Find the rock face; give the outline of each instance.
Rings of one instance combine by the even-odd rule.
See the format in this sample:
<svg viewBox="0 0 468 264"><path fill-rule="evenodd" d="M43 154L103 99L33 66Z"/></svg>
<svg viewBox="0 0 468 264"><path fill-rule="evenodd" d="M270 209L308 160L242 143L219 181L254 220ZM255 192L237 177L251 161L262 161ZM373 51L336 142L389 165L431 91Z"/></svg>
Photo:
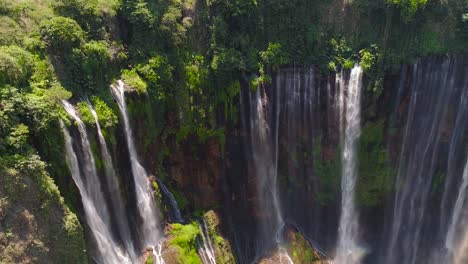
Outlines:
<svg viewBox="0 0 468 264"><path fill-rule="evenodd" d="M70 211L64 203L57 188L45 171L44 164L38 160L33 160L25 162L19 161L15 169L0 170L0 263L87 263L87 259L84 240L83 230L75 214Z"/></svg>
<svg viewBox="0 0 468 264"><path fill-rule="evenodd" d="M314 250L310 243L297 231L289 227L285 232L286 245L280 249L278 248L274 250L269 254L257 262L259 264L266 264L289 263L290 260L294 263L307 264L331 264L325 257L321 256L318 252Z"/></svg>
<svg viewBox="0 0 468 264"><path fill-rule="evenodd" d="M175 147L166 164L167 170L171 178L175 181L178 188L188 200L192 202L195 208L212 208L222 203L222 191L221 150L219 143L215 138L207 139L206 143L200 143L196 137L191 136L182 142L179 147Z"/></svg>

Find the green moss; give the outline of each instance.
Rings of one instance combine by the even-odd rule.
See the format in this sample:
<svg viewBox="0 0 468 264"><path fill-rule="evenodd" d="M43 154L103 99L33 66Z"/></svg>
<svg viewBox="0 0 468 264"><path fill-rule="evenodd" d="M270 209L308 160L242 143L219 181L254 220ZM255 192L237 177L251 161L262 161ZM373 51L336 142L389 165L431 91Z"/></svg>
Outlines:
<svg viewBox="0 0 468 264"><path fill-rule="evenodd" d="M122 75L121 77L126 84L136 90L138 93L143 94L147 93L147 83L141 79L141 78L135 70L124 70L122 71Z"/></svg>
<svg viewBox="0 0 468 264"><path fill-rule="evenodd" d="M80 115L81 120L86 124L95 126L95 120L91 112L87 103L85 102L79 102L77 105L77 109Z"/></svg>
<svg viewBox="0 0 468 264"><path fill-rule="evenodd" d="M108 128L115 127L118 122L118 118L115 112L110 108L106 102L99 97L95 96L91 96L91 101L96 112L98 116L100 124L103 128Z"/></svg>
<svg viewBox="0 0 468 264"><path fill-rule="evenodd" d="M178 253L178 263L185 264L201 264L201 261L197 253L197 248L196 239L200 234L200 230L196 222L191 222L193 223L187 225L177 224L172 224L169 232L171 236L170 245L176 249Z"/></svg>
<svg viewBox="0 0 468 264"><path fill-rule="evenodd" d="M392 188L394 172L393 168L390 165L387 152L383 138L383 122L376 122L374 123L367 123L362 129L362 133L360 139L358 157L359 162L358 169L358 175L359 175L356 192L358 203L364 206L376 206L380 205L384 202L385 196Z"/></svg>
<svg viewBox="0 0 468 264"><path fill-rule="evenodd" d="M154 255L150 255L146 260L145 264L153 264L154 263L153 256Z"/></svg>
<svg viewBox="0 0 468 264"><path fill-rule="evenodd" d="M294 232L290 230L287 235L288 242L287 249L291 256L294 263L309 264L315 263L321 259L317 252L315 252L310 243L298 232Z"/></svg>
<svg viewBox="0 0 468 264"><path fill-rule="evenodd" d="M206 212L203 217L206 223L207 227L208 234L211 238L213 243L214 243L215 255L217 263L228 264L232 264L236 263L231 247L230 242L221 235L220 226L220 221L219 217L215 211L211 210Z"/></svg>
<svg viewBox="0 0 468 264"><path fill-rule="evenodd" d="M328 160L324 160L322 156L321 144L320 141L318 142L313 150L314 172L318 179L319 186L318 189L317 198L320 203L324 205L337 200L342 170L341 167L341 158L340 151L337 151L333 157Z"/></svg>

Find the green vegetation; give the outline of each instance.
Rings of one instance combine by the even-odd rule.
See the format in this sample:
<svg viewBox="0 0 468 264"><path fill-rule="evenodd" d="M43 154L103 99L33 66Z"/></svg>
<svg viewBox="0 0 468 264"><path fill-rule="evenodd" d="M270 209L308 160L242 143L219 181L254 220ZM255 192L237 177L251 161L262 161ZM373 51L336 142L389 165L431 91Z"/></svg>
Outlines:
<svg viewBox="0 0 468 264"><path fill-rule="evenodd" d="M212 241L214 245L213 246L215 250L215 255L217 263L228 264L232 264L236 263L231 246L229 241L222 236L220 229L220 219L218 215L215 211L211 210L202 215L205 221L207 226L208 235L210 236Z"/></svg>
<svg viewBox="0 0 468 264"><path fill-rule="evenodd" d="M315 252L311 245L299 232L295 232L290 230L287 235L288 242L287 249L294 263L301 263L305 264L310 263L320 263L320 258L317 252Z"/></svg>
<svg viewBox="0 0 468 264"><path fill-rule="evenodd" d="M132 88L134 88L138 93L142 93L143 94L147 92L147 85L141 78L135 70L123 70L122 73L122 79L126 84Z"/></svg>
<svg viewBox="0 0 468 264"><path fill-rule="evenodd" d="M145 264L154 264L153 255L151 255L146 259Z"/></svg>
<svg viewBox="0 0 468 264"><path fill-rule="evenodd" d="M186 264L201 264L201 260L197 254L196 248L197 250L196 237L200 235L200 230L197 223L193 221L193 223L187 225L177 224L172 224L169 232L171 236L170 243L171 246L175 247L177 253L177 263Z"/></svg>
<svg viewBox="0 0 468 264"><path fill-rule="evenodd" d="M92 126L95 122L83 98L89 98L97 111L106 139L114 140L113 131L119 119L116 106L109 91L109 84L122 78L134 92L127 101L132 121L145 125L145 131L135 131L142 153L153 153L157 138L174 139L179 143L195 135L203 142L215 138L224 147L226 130L238 122L238 98L242 84L249 82L253 89L260 85L270 83L272 74L282 66L318 65L324 73L353 67L359 61L370 81L368 91L379 97L384 73L398 69L401 64L412 62L418 57L468 51L468 6L464 1L408 0L356 0L352 1L330 0L212 0L208 1L186 0L168 0L160 1L138 0L0 0L0 168L19 183L33 176L18 169L19 164L34 164L34 174L38 183L48 182L40 192L46 194L52 185L51 179L64 191L65 203L70 204L78 197L69 187L69 173L63 157L63 148L58 119L64 119L68 126L70 122L60 103L63 98L76 104L83 120ZM388 190L391 170L387 166L387 157L377 132L382 125L370 124L363 132L360 170L362 177L359 200L365 205L376 206ZM340 157L324 157L317 146L313 154L315 171L319 180L319 200L324 203L335 199L340 173ZM155 159L160 168L168 147L163 144ZM6 184L11 192L9 199L20 196L22 188ZM79 224L68 224L79 244ZM55 245L60 250L75 242L71 240L61 246ZM67 258L61 259L67 263L80 262ZM67 220L74 217L72 213L66 212ZM65 208L62 200L58 207Z"/></svg>
<svg viewBox="0 0 468 264"><path fill-rule="evenodd" d="M325 205L336 200L338 196L342 170L341 165L341 160L340 151L337 151L334 156L329 159L325 159L322 155L323 155L322 148L320 140L313 150L313 156L314 172L317 177L319 186L318 189L317 198L321 204Z"/></svg>
<svg viewBox="0 0 468 264"><path fill-rule="evenodd" d="M360 139L358 157L359 163L358 168L359 178L357 186L357 199L358 203L364 206L377 206L383 204L385 198L387 193L392 190L393 182L393 177L395 172L390 165L386 148L383 138L383 133L384 131L382 122L378 122L374 123L368 123L363 127Z"/></svg>
<svg viewBox="0 0 468 264"><path fill-rule="evenodd" d="M392 3L396 5L400 8L401 12L401 14L405 22L406 22L410 21L418 10L419 9L423 9L425 6L428 0L386 0L390 3Z"/></svg>

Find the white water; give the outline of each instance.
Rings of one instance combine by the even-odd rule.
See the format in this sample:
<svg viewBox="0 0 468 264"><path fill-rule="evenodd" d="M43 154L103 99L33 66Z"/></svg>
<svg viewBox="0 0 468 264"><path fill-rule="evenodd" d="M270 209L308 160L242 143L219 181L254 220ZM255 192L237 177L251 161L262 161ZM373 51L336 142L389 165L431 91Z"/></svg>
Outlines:
<svg viewBox="0 0 468 264"><path fill-rule="evenodd" d="M183 223L184 221L177 202L175 198L171 192L169 190L163 183L162 181L158 181L158 184L165 197L165 198L169 200L169 204L172 210L171 209L174 219L174 221L178 223Z"/></svg>
<svg viewBox="0 0 468 264"><path fill-rule="evenodd" d="M459 191L453 212L445 243L446 250L448 251L449 255L446 260L447 261L457 253L454 251L459 243L459 234L468 231L467 223L465 214L467 214L466 201L468 189L468 158L464 168L463 175L463 180L461 185Z"/></svg>
<svg viewBox="0 0 468 264"><path fill-rule="evenodd" d="M340 111L340 115L344 115L344 117L339 119L346 124L342 130L343 153L342 158L342 180L341 187L342 191L341 206L341 213L338 234L338 245L334 263L339 264L356 264L360 263L365 251L359 244L359 229L358 216L355 203L355 196L357 177L357 146L361 128L360 127L361 115L360 111L362 70L359 66L355 66L351 71L350 79L345 93L345 86L340 85L339 107ZM338 80L342 84L342 78Z"/></svg>
<svg viewBox="0 0 468 264"><path fill-rule="evenodd" d="M202 264L216 264L215 252L212 241L207 228L205 220L202 217L202 221L198 223L200 229L200 233L202 238L202 245L199 249L199 254L202 260Z"/></svg>
<svg viewBox="0 0 468 264"><path fill-rule="evenodd" d="M112 85L111 89L120 109L130 158L132 172L135 185L135 191L136 193L138 210L142 220L140 227L140 235L143 239L145 246L153 247L157 246L161 238L158 221L159 217L153 194L153 190L146 171L139 162L134 144L132 132L129 121L125 99L125 84L120 79L116 85ZM154 254L160 259L159 255ZM154 252L159 253L156 250Z"/></svg>
<svg viewBox="0 0 468 264"><path fill-rule="evenodd" d="M294 264L294 263L291 258L288 254L288 252L282 247L280 247L279 250L280 264Z"/></svg>
<svg viewBox="0 0 468 264"><path fill-rule="evenodd" d="M248 104L244 105L242 100L243 96L241 90L241 108L242 113L249 113L248 117L242 114L242 123L244 128L247 129L250 136L250 140L248 146L251 163L250 165L257 180L258 208L261 212L262 216L260 223L260 239L257 252L257 258L259 258L273 247L279 248L282 242L282 233L285 224L281 210L278 191L278 142L279 116L280 112L279 105L279 89L276 97L278 101L276 111L270 106L263 87L259 86L254 93L248 92ZM271 127L266 119L269 112L274 120ZM274 130L270 129L274 126Z"/></svg>
<svg viewBox="0 0 468 264"><path fill-rule="evenodd" d="M392 214L388 219L386 234L381 263L390 264L399 262L411 264L420 263L454 263L445 258L445 251L453 251L457 245L445 250L445 244L451 244L450 231L457 196L461 190L463 169L466 156L466 132L468 128L466 121L467 116L466 99L462 94L467 84L464 70L453 58L448 57L439 60L419 61L412 68L408 105L408 111L395 186L396 190ZM445 182L444 193L440 208L440 212L433 216L433 208L437 206L433 198L438 187L435 183L441 177ZM440 164L447 160L447 171L440 176ZM464 231L455 226L457 234ZM434 216L440 218L439 222L434 221Z"/></svg>
<svg viewBox="0 0 468 264"><path fill-rule="evenodd" d="M124 202L122 198L122 193L120 187L119 181L115 172L111 156L108 150L106 141L103 135L99 121L98 116L95 110L88 100L88 105L91 112L95 120L96 127L100 145L101 155L103 160L104 166L107 185L109 189L109 193L113 196L111 200L115 215L119 234L124 244L132 258L135 262L138 259L132 240L130 232L130 228L124 206Z"/></svg>
<svg viewBox="0 0 468 264"><path fill-rule="evenodd" d="M468 157L467 157L463 171L461 184L459 186L458 193L449 222L444 244L445 250L443 258L446 263L462 263L458 260L467 257L467 252L462 253L468 247L468 237L462 237L468 235L468 207L467 202L468 194ZM450 193L448 187L451 179L458 178L455 172L454 165L456 158L455 150L463 133L468 132L462 127L466 125L466 119L468 116L468 92L466 89L462 95L456 122L450 146L448 170L448 179L445 188L444 197L442 205L445 205L446 198ZM468 82L466 80L465 87Z"/></svg>
<svg viewBox="0 0 468 264"><path fill-rule="evenodd" d="M81 167L83 168L84 174L81 173L77 156L73 148L72 137L61 121L61 125L64 136L67 161L69 167L74 181L80 192L86 220L90 230L96 242L96 249L100 263L109 264L121 263L128 264L132 263L128 255L113 238L110 228L109 213L106 203L102 194L101 185L97 176L95 165L85 127L83 123L76 113L74 108L68 102L63 101L65 110L73 117L77 123L81 138L82 147L84 152L85 160Z"/></svg>
<svg viewBox="0 0 468 264"><path fill-rule="evenodd" d="M273 139L272 132L266 120L266 109L268 104L267 97L261 95L262 87L258 87L253 98L251 93L249 93L250 103L250 119L252 151L255 172L258 179L259 202L262 209L268 218L262 225L263 231L263 236L270 236L274 235L274 241L279 242L280 233L284 223L280 208L277 187L277 165L276 154L277 146L273 146L273 143L277 144L277 138Z"/></svg>

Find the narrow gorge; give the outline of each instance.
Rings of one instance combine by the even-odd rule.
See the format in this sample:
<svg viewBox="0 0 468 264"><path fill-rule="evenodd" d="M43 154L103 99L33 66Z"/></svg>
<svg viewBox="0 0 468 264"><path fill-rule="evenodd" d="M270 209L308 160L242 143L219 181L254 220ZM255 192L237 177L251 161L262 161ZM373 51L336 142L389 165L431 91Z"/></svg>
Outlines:
<svg viewBox="0 0 468 264"><path fill-rule="evenodd" d="M269 0L56 0L0 0L0 201L0 264L26 263L161 264L468 264L468 3L464 0Z"/></svg>

